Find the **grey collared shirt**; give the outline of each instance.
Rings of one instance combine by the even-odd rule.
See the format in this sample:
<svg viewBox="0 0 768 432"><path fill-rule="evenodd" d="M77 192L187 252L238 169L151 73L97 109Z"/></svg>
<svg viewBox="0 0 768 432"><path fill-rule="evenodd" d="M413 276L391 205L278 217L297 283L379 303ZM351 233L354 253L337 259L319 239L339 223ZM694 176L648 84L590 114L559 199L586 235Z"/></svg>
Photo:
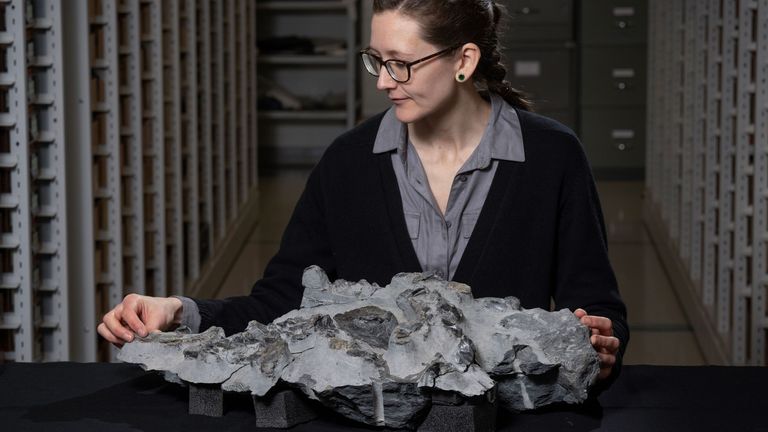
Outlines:
<svg viewBox="0 0 768 432"><path fill-rule="evenodd" d="M408 138L407 125L399 121L391 108L383 117L373 148L374 153L392 152L392 161L401 196L406 224L415 251L423 271L433 273L448 280L452 279L465 250L489 191L500 160L524 162L525 158L521 128L517 114L513 107L496 94L491 94L491 114L480 143L455 176L444 216L441 212L432 194L426 174L416 151Z"/></svg>

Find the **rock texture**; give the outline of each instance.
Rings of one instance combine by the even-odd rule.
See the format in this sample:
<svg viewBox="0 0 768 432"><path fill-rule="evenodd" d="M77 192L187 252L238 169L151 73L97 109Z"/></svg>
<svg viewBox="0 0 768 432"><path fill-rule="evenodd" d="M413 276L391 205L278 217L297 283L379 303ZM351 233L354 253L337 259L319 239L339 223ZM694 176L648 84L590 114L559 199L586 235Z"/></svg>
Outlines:
<svg viewBox="0 0 768 432"><path fill-rule="evenodd" d="M589 332L569 310L550 312L539 309L523 310L515 297L474 299L468 286L417 273L398 274L385 288L366 282L330 281L319 267L309 267L303 275L305 289L301 308L290 312L267 325L252 321L244 332L226 337L221 329L213 327L198 335L182 331L154 334L125 345L117 358L153 370L164 371L169 381L220 385L224 391L250 392L257 397L263 396L280 382L299 389L303 394L347 417L371 425L395 427L416 427L431 406L433 394L453 394L464 400L495 394L501 407L513 410L531 409L557 402L578 403L584 400L599 371L599 360L589 341Z"/></svg>

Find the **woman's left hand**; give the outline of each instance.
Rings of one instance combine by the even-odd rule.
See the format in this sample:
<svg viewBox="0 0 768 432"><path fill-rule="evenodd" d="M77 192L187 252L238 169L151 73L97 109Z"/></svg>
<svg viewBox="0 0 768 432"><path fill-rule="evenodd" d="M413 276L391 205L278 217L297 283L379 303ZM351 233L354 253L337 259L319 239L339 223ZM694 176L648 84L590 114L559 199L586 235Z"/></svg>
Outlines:
<svg viewBox="0 0 768 432"><path fill-rule="evenodd" d="M605 317L588 315L585 310L580 308L574 311L575 316L580 319L581 323L590 328L592 334L590 340L592 345L597 352L600 360L600 372L597 379L604 379L609 376L616 361L616 355L619 349L620 341L613 334L612 323L610 319Z"/></svg>

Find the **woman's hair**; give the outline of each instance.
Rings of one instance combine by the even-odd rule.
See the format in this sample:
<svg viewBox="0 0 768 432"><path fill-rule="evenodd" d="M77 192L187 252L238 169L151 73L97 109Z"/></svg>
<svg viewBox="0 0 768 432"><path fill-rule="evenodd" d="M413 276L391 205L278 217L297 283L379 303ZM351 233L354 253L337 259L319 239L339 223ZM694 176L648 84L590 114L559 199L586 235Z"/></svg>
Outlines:
<svg viewBox="0 0 768 432"><path fill-rule="evenodd" d="M522 93L511 86L510 82L505 80L506 69L501 62L500 46L498 37L500 24L505 13L504 7L491 0L373 0L373 13L396 11L417 21L422 29L422 36L424 40L438 47L445 47L467 43L475 43L481 49L481 56L476 72L476 82L490 91L498 94L511 105L524 110L531 110L533 104Z"/></svg>

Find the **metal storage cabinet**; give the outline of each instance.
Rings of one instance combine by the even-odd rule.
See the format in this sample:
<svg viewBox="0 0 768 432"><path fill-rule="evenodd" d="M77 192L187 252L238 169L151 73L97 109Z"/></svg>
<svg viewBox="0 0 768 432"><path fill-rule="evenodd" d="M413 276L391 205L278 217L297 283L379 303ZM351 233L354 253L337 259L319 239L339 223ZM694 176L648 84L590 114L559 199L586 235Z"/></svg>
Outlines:
<svg viewBox="0 0 768 432"><path fill-rule="evenodd" d="M535 102L535 110L544 114L555 111L564 111L575 105L575 99L573 83L574 71L574 49L560 46L553 47L525 46L504 50L503 55L504 64L507 65L507 79L511 81L514 87L527 93Z"/></svg>
<svg viewBox="0 0 768 432"><path fill-rule="evenodd" d="M509 0L504 3L511 17L510 30L506 34L503 43L517 43L573 40L573 10L574 4L573 0Z"/></svg>
<svg viewBox="0 0 768 432"><path fill-rule="evenodd" d="M511 17L504 27L500 40L502 47L502 61L507 69L506 79L510 81L513 87L524 92L532 101L536 112L560 121L575 130L577 125L575 119L577 74L576 63L576 45L574 39L574 0L508 0L501 2L506 8Z"/></svg>
<svg viewBox="0 0 768 432"><path fill-rule="evenodd" d="M589 160L593 167L600 167L606 174L637 176L642 175L645 155L645 139L644 110L640 108L612 108L608 109L582 109L582 132L581 137Z"/></svg>
<svg viewBox="0 0 768 432"><path fill-rule="evenodd" d="M647 0L583 0L581 4L581 42L586 45L596 44L605 45L645 44L647 35Z"/></svg>
<svg viewBox="0 0 768 432"><path fill-rule="evenodd" d="M587 0L581 2L580 21L581 56L580 61L580 133L595 176L604 179L634 179L644 177L645 149L646 50L647 6L645 0Z"/></svg>
<svg viewBox="0 0 768 432"><path fill-rule="evenodd" d="M626 47L583 47L582 52L581 89L581 103L586 106L643 106L646 99L646 49L642 46L628 46Z"/></svg>

